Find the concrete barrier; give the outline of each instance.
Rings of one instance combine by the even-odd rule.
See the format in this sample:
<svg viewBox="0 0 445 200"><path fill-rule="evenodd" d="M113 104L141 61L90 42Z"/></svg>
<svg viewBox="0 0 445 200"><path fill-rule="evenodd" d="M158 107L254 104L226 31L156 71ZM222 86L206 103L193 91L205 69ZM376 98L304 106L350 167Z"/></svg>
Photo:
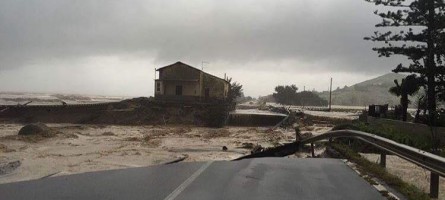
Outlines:
<svg viewBox="0 0 445 200"><path fill-rule="evenodd" d="M230 113L229 115L229 119L228 124L232 126L273 126L277 124L283 120L286 116L287 115L279 114L258 114L238 113Z"/></svg>

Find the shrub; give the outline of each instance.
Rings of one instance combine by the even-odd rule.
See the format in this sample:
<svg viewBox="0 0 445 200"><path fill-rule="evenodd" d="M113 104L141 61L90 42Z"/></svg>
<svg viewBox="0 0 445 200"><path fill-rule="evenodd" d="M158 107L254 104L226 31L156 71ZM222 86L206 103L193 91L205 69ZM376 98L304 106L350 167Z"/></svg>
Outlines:
<svg viewBox="0 0 445 200"><path fill-rule="evenodd" d="M215 127L219 128L224 126L228 117L229 107L225 105L213 105L215 106L211 106L207 107L206 114L205 112L204 119L205 121L207 126L211 127Z"/></svg>

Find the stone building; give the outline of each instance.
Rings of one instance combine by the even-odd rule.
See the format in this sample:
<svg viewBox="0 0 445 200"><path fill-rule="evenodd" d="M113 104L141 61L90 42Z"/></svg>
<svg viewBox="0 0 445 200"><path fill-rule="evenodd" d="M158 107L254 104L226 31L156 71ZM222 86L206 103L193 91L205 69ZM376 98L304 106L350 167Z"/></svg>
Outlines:
<svg viewBox="0 0 445 200"><path fill-rule="evenodd" d="M155 100L175 101L184 102L184 101L191 102L195 101L196 102L221 101L226 99L230 88L229 82L223 79L207 73L203 71L181 62L176 62L176 63L157 69L158 75L158 79L155 80Z"/></svg>

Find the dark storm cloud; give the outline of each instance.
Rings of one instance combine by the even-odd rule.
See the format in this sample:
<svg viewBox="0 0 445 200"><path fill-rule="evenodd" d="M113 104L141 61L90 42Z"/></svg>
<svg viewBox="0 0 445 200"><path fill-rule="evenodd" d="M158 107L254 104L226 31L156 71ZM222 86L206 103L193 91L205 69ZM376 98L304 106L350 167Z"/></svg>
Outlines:
<svg viewBox="0 0 445 200"><path fill-rule="evenodd" d="M374 72L387 71L393 67L397 60L387 61L378 59L371 49L374 44L361 40L365 36L370 35L374 29L374 25L379 19L372 14L374 6L361 0L322 0L276 1L256 0L242 1L238 0L222 1L74 1L48 0L44 1L18 0L0 1L0 68L9 69L56 60L66 63L89 57L129 55L141 57L151 57L158 63L166 63L181 60L187 60L198 63L202 60L229 63L228 68L233 64L265 62L296 61L310 63L320 63L319 70L327 70L351 72ZM299 70L299 66L288 66Z"/></svg>

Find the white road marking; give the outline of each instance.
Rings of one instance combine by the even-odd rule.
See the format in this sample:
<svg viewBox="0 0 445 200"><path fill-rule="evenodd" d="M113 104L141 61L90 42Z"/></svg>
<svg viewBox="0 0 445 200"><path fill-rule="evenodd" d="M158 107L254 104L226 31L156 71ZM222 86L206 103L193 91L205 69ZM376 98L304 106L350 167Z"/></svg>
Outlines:
<svg viewBox="0 0 445 200"><path fill-rule="evenodd" d="M210 161L208 162L202 166L186 180L174 190L171 194L167 196L164 200L172 200L174 199L189 185L203 172L214 162L212 161Z"/></svg>

